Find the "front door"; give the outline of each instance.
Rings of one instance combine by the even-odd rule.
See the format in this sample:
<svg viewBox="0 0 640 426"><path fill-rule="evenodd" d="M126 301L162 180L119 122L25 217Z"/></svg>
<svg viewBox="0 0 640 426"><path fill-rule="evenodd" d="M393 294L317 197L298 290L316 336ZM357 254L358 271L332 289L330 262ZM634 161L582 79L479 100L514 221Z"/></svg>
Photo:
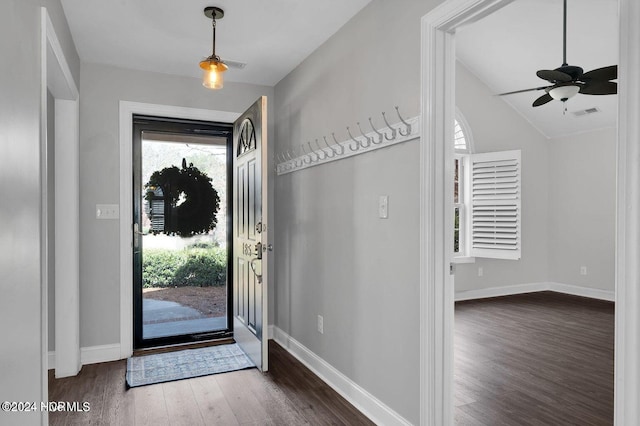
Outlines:
<svg viewBox="0 0 640 426"><path fill-rule="evenodd" d="M234 122L233 151L234 188L233 221L234 248L233 253L234 277L234 338L261 371L268 371L268 321L267 311L268 299L267 260L269 253L267 218L267 122L266 107L267 99L263 96Z"/></svg>

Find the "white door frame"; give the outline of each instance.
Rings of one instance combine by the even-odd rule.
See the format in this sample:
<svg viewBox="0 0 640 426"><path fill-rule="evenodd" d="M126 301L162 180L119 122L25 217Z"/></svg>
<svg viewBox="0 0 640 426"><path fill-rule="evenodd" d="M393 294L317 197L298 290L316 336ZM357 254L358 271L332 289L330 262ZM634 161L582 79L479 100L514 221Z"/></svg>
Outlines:
<svg viewBox="0 0 640 426"><path fill-rule="evenodd" d="M133 170L132 157L133 135L133 123L132 118L134 114L218 122L231 124L239 117L240 113L164 105L124 101L120 101L119 107L120 147L120 208L119 212L120 248L120 359L129 358L133 352L133 251L132 247L133 225L133 195L132 188Z"/></svg>
<svg viewBox="0 0 640 426"><path fill-rule="evenodd" d="M41 14L41 161L42 273L42 341L44 382L44 393L47 388L47 368L55 367L55 377L75 376L80 370L79 313L79 92L46 7L41 7ZM55 222L54 226L55 238L55 365L48 365L48 268L49 264L48 239L48 218L51 213L47 206L48 188L48 147L52 136L54 143L55 185ZM47 89L55 99L54 118L56 135L47 135ZM47 400L44 394L42 401Z"/></svg>
<svg viewBox="0 0 640 426"><path fill-rule="evenodd" d="M420 425L453 425L453 281L449 273L451 239L447 230L451 228L452 214L449 175L451 151L446 147L451 139L455 112L455 28L476 21L506 5L513 0L448 0L422 18L421 74L422 128L420 165L421 187L420 241L421 253L420 276L420 346L421 354L420 377ZM640 416L640 331L640 180L640 96L640 79L637 73L640 63L640 5L637 0L619 0L620 48L619 73L617 161L616 285L615 360L615 425L633 425Z"/></svg>

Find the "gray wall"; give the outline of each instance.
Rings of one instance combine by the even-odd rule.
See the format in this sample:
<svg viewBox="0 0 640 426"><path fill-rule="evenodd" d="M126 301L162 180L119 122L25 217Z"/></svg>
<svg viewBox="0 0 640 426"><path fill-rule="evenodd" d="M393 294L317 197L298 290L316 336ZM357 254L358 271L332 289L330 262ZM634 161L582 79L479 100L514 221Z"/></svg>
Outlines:
<svg viewBox="0 0 640 426"><path fill-rule="evenodd" d="M41 95L40 80L40 5L49 6L53 24L60 37L65 54L77 58L71 39L64 36L68 31L58 0L11 0L2 3L0 18L0 55L5 66L0 67L0 142L3 154L0 158L0 200L0 223L4 224L0 237L0 269L2 276L0 283L0 320L6 325L3 331L3 343L0 355L0 400L21 401L40 401L46 393L46 360L42 356L42 323L43 307L41 279L49 273L41 270L41 236L40 125ZM40 424L40 414L10 413L0 412L0 424ZM76 78L78 69L72 65Z"/></svg>
<svg viewBox="0 0 640 426"><path fill-rule="evenodd" d="M603 129L603 130L550 140L550 170L549 251L550 281L610 291L614 291L615 261L616 163L616 129ZM580 266L587 266L587 275L580 275ZM588 120L588 116L577 119Z"/></svg>
<svg viewBox="0 0 640 426"><path fill-rule="evenodd" d="M419 422L419 231L419 143L415 141L393 147L276 177L276 325L359 385L413 423ZM389 1L374 0L276 86L276 145L279 152L334 132L343 141L346 137L345 126L356 127L357 120L366 123L370 115L380 126L382 110L393 118L395 104L406 117L418 115L420 100L420 18L440 2L419 0ZM378 195L389 195L389 220L377 219ZM324 316L324 335L316 331L316 315Z"/></svg>
<svg viewBox="0 0 640 426"><path fill-rule="evenodd" d="M458 63L456 70L456 104L468 122L473 137L475 153L520 149L522 157L522 256L520 260L498 260L477 258L475 263L457 265L455 279L456 292L476 289L528 283L547 282L549 277L547 236L549 227L548 219L549 203L548 189L549 185L549 141L501 99L494 96L484 84L465 68L462 64ZM478 276L478 267L483 267L483 277Z"/></svg>
<svg viewBox="0 0 640 426"><path fill-rule="evenodd" d="M223 90L214 92L204 88L199 79L122 69L108 66L83 63L81 76L80 129L80 339L81 347L120 343L120 246L118 221L95 219L95 205L99 203L119 203L120 180L129 178L119 174L119 100L237 112L242 112L262 94L272 98L273 88L226 82Z"/></svg>

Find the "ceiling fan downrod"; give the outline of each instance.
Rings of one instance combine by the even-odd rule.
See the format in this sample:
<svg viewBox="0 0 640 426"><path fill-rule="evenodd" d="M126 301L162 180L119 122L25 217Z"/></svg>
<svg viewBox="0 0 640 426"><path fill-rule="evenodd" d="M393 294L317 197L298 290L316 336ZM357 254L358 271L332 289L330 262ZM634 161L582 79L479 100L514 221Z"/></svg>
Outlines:
<svg viewBox="0 0 640 426"><path fill-rule="evenodd" d="M567 33L567 0L564 0L563 19L563 62L562 66L566 66L568 65L566 57Z"/></svg>

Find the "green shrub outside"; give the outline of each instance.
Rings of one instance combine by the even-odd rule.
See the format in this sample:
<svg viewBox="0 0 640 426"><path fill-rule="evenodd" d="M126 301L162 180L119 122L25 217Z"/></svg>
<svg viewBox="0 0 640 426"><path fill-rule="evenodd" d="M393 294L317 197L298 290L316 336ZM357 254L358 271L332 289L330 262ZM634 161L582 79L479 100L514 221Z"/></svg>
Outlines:
<svg viewBox="0 0 640 426"><path fill-rule="evenodd" d="M160 287L175 287L194 286L201 287L226 285L226 275L227 261L226 250L219 247L211 246L207 248L195 248L191 247L181 250L148 249L143 252L143 288Z"/></svg>

